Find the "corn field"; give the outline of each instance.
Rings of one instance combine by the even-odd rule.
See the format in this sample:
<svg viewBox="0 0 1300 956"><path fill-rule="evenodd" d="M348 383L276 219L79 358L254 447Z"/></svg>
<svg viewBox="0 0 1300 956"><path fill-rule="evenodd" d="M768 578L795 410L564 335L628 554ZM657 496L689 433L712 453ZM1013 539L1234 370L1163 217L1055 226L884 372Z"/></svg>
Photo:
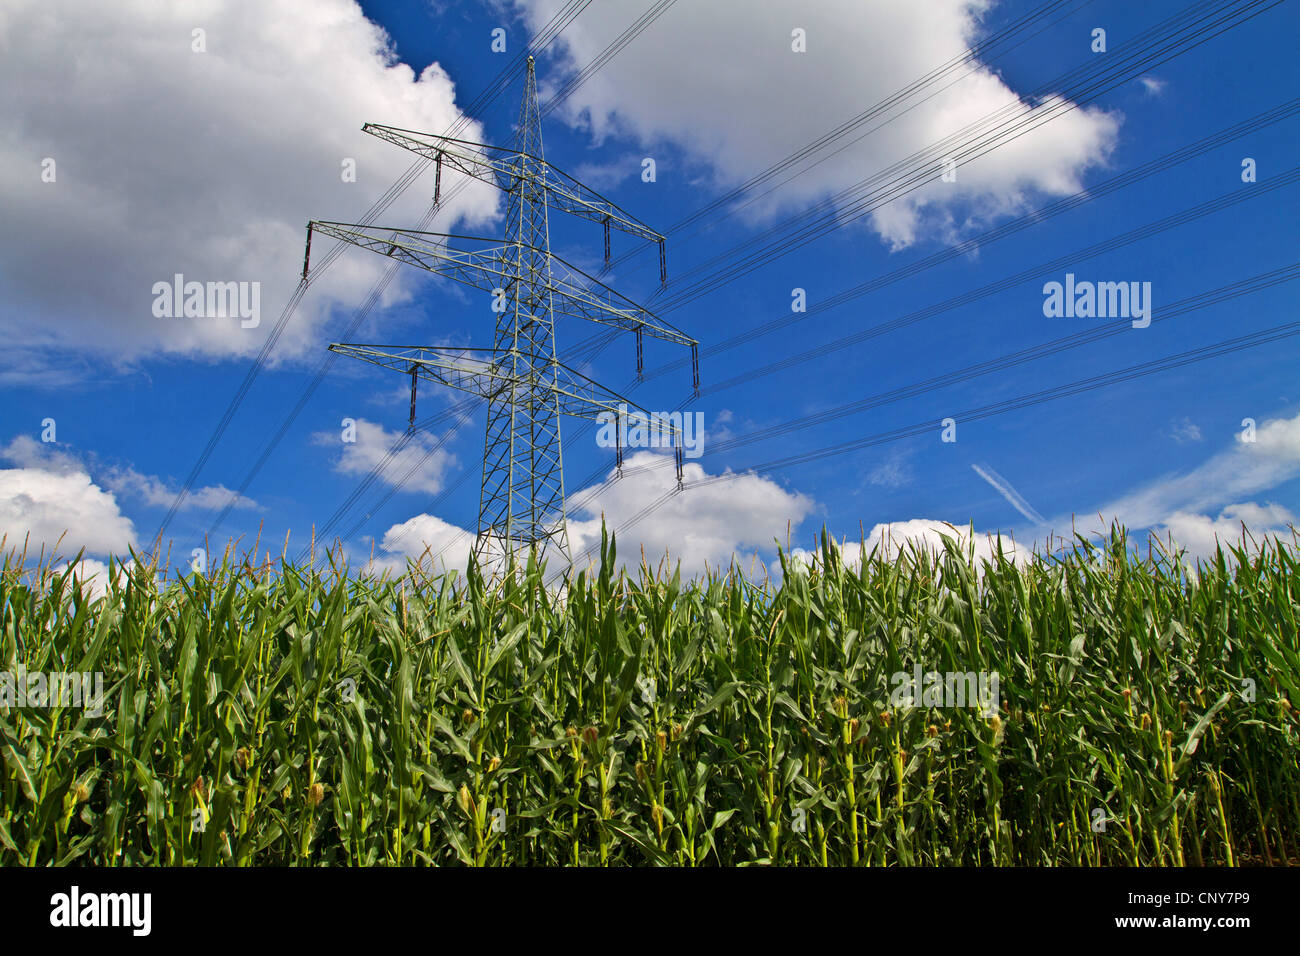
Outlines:
<svg viewBox="0 0 1300 956"><path fill-rule="evenodd" d="M0 669L103 674L103 714L67 706L0 706L0 865L192 865L1244 865L1300 863L1300 637L1300 569L1295 546L1269 540L1196 566L1153 546L1142 555L1118 528L1107 539L1034 562L980 561L951 538L938 553L916 548L846 566L829 540L810 563L783 556L779 584L724 570L690 581L659 570L618 571L613 540L604 542L601 563L556 590L535 564L490 586L476 575L359 575L332 561L323 571L228 558L209 574L169 578L146 564L125 565L99 598L47 563L34 571L11 553L0 566ZM997 673L1000 699L994 710L891 702L891 674L928 671Z"/></svg>

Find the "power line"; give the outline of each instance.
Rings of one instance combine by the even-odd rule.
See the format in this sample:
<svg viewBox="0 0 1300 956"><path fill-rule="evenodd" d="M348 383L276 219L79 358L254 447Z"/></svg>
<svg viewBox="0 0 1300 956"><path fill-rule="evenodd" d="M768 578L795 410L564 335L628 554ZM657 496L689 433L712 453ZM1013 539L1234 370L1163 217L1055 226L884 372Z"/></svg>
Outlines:
<svg viewBox="0 0 1300 956"><path fill-rule="evenodd" d="M1088 392L1267 344L1300 334L1300 322L1291 322L1162 358L1043 390L1013 399L981 406L947 417L958 423L977 421L1066 397ZM634 526L676 494L687 493L694 489L751 475L767 473L840 455L874 446L930 433L943 425L943 420L930 420L925 422L823 447L813 451L789 456L686 484L682 491L672 490L620 525L623 530ZM596 549L592 546L583 552L580 560L589 557Z"/></svg>
<svg viewBox="0 0 1300 956"><path fill-rule="evenodd" d="M900 401L923 396L933 391L997 372L1005 371L1076 348L1120 335L1133 332L1130 319L1125 318L1094 327L1038 345L1029 347L918 382L742 434L726 441L712 444L709 454L717 454ZM1245 278L1172 303L1151 317L1153 323L1165 321L1300 279L1300 261ZM638 469L624 469L624 475L634 475Z"/></svg>
<svg viewBox="0 0 1300 956"><path fill-rule="evenodd" d="M331 369L337 357L334 353L326 353L309 384L302 392L297 402L278 428L229 500L211 524L208 534L211 538L247 490L294 423ZM355 313L348 327L349 336L364 322L397 272L398 266L393 263L384 273ZM428 211L422 221L423 226L429 224L436 214L436 205Z"/></svg>
<svg viewBox="0 0 1300 956"><path fill-rule="evenodd" d="M1113 237L1041 263L1037 265L889 321L872 326L758 368L747 371L702 389L702 394L712 394L812 360L945 313L1024 283L1154 236L1248 201L1259 198L1300 181L1300 165L1262 182L1234 190Z"/></svg>
<svg viewBox="0 0 1300 956"><path fill-rule="evenodd" d="M469 418L468 409L452 427L445 432L439 439L426 449L424 455L415 462L399 480L392 485L373 507L371 511L358 520L345 534L346 539L355 535L375 511L382 509L401 487L405 485L451 438Z"/></svg>
<svg viewBox="0 0 1300 956"><path fill-rule="evenodd" d="M826 344L739 374L702 390L702 393L712 394L815 359L958 308L1069 266L1186 224L1213 213L1295 183L1300 177L1300 167L1296 167L1263 184L1256 184L1246 189L1233 191L1119 235L1073 252L887 322L844 336ZM599 466L587 480L595 480L605 469ZM677 411L685 406L689 398L678 403ZM837 297L837 305L848 299ZM1266 184L1268 189L1256 189Z"/></svg>
<svg viewBox="0 0 1300 956"><path fill-rule="evenodd" d="M1246 189L1237 189L1108 239L1089 246L895 319L840 338L826 344L746 372L703 389L701 394L712 394L826 355L830 353L941 314L1067 267L1183 225L1251 199L1261 197L1300 180L1300 165L1262 183L1253 184ZM597 479L606 469L599 465L583 484ZM595 496L573 504L576 511ZM607 479L606 483L597 488L597 493L608 487L615 479ZM689 399L684 399L676 408L682 409ZM848 299L839 299L839 305Z"/></svg>
<svg viewBox="0 0 1300 956"><path fill-rule="evenodd" d="M547 116L582 87L588 80L673 6L676 0L659 0L576 74L567 81L541 108L543 117Z"/></svg>
<svg viewBox="0 0 1300 956"><path fill-rule="evenodd" d="M1164 59L1168 59L1190 49L1209 38L1216 36L1233 26L1238 24L1232 23L1215 33L1212 31L1217 27L1228 21L1234 16L1240 16L1240 14L1249 10L1249 6L1244 10L1236 10L1232 12L1227 16L1216 21L1206 18L1206 22L1202 22L1198 28L1199 32L1193 31L1184 36L1179 36L1176 32L1173 36L1172 41L1168 41L1169 45L1164 49L1155 54L1157 56L1163 55ZM1187 12L1206 8L1210 4L1203 3L1194 5L1178 17L1173 18L1163 23L1156 29L1148 32L1147 36L1155 35L1159 37L1160 28L1168 25L1168 24L1186 16ZM1149 43L1144 47L1138 46L1130 59L1130 68L1133 68L1132 59L1155 49L1161 42L1168 42L1162 38L1153 43ZM1139 61L1136 65L1137 68L1144 68L1149 65L1151 56L1148 56L1146 60ZM1093 95L1110 87L1105 85L1098 90L1095 86L1092 91ZM1223 10L1232 5L1230 4L1220 4L1219 11ZM1261 7L1261 0L1257 0L1258 1L1250 6ZM1265 9L1277 4L1271 3L1261 8ZM1115 85L1116 81L1112 75L1111 80L1111 86ZM980 124L973 124L967 130L977 126ZM967 149L961 155L965 155L970 151ZM1077 73L1082 72L1077 70L1072 72ZM1075 108L1080 104L1074 103ZM1129 48L1135 45L1130 43ZM1262 12L1262 10L1257 10L1256 12ZM1244 19L1237 21L1244 22ZM966 157L968 162L970 157Z"/></svg>
<svg viewBox="0 0 1300 956"><path fill-rule="evenodd" d="M472 398L454 404L443 411L419 423L401 435L387 451L381 460L374 465L358 485L336 509L317 534L320 538L327 538L336 526L356 504L395 458L409 446L415 435L454 417L458 419L457 424L448 432L447 437L426 452L425 456L419 461L419 467L432 456L433 452L439 449L473 412L478 402ZM298 560L301 564L310 548L305 548ZM377 505L368 510L373 514L377 509Z"/></svg>
<svg viewBox="0 0 1300 956"><path fill-rule="evenodd" d="M1000 226L946 248L884 275L842 291L803 312L787 314L701 350L701 357L709 357L739 346L904 279L913 277L926 270L987 247L993 243L1170 169L1230 142L1300 113L1300 97L1283 104L1125 172L1031 211ZM666 373L676 361L647 372L644 377L650 379Z"/></svg>
<svg viewBox="0 0 1300 956"><path fill-rule="evenodd" d="M1300 98L1294 98L1103 181L1029 211L1003 224L818 301L803 312L785 312L770 321L744 329L724 340L700 349L700 359L707 359L845 304L858 298L968 254L986 249L994 243L1125 188L1205 154L1216 148L1300 113ZM683 367L683 362L674 360L647 371L641 377L647 381ZM588 342L599 343L605 336L593 336ZM579 344L574 351L580 354L587 342Z"/></svg>
<svg viewBox="0 0 1300 956"><path fill-rule="evenodd" d="M836 215L831 216L829 220L824 218L820 221L816 238L862 217L916 189L940 175L933 166L932 159L928 161L929 165L922 163L919 171L890 179L885 178L889 172L905 167L911 161L915 167L917 161L946 151L952 155L963 156L979 143L974 142L953 146L953 138L967 131L996 120L1008 111L1017 109L1016 104L1001 109L934 144L850 187L814 206L812 210L790 218L760 234L745 241L713 257L702 265L706 266L710 263L723 261L744 252L752 245L768 236L778 237L767 247L769 251L775 250L781 255L780 249L786 240L781 238L782 231L788 232L800 222L813 216L821 209L833 209L870 185L884 182L872 194L858 200L854 206ZM1191 11L1208 6L1210 0L1203 0L1177 16L1167 19L1125 45L1125 49L1146 39L1172 24L1177 24ZM704 288L698 283L696 288L683 293L669 303L658 307L664 311L680 308L713 290L714 286ZM1210 28L1201 25L1201 32L1181 39L1179 43L1187 44L1196 39L1193 45L1185 45L1183 49L1167 54L1161 62L1182 54L1211 38L1204 32ZM1049 90L1054 88L1053 84L1064 83L1070 78L1086 72L1091 68L1084 66L1067 73L1048 84L1044 84L1040 89ZM775 255L761 260L755 260L741 267L739 272L727 279L723 284L779 256ZM578 344L578 350L598 346L601 341L596 335L585 341ZM680 273L668 285L679 282L686 276L697 271L703 266L697 266ZM1128 71L1134 75L1150 66L1148 62L1142 61ZM1065 113L1061 112L1033 125L1033 130ZM1006 142L995 142L992 146L982 149L978 155L984 155ZM1135 51L1135 56L1154 48L1154 44L1149 43ZM1219 30L1214 37L1250 18L1248 17ZM1005 141L1008 142L1031 130L1022 130ZM1094 89L1089 96L1093 98L1106 90ZM1123 80L1123 76L1113 81L1106 88L1111 88ZM1074 108L1083 103L1080 99L1071 101ZM979 156L968 156L962 162L968 162ZM987 235L974 241L986 241L991 237ZM1028 217L1021 217L1022 224L1028 224ZM1275 5L1282 0L1274 0L1269 5ZM1220 20L1210 26L1216 26L1224 22ZM1253 0L1257 5L1265 0ZM650 296L652 302L659 293ZM711 350L706 348L704 354L709 354ZM960 248L970 248L967 244ZM1107 60L1112 66L1114 61ZM1076 90L1080 97L1084 95Z"/></svg>
<svg viewBox="0 0 1300 956"><path fill-rule="evenodd" d="M919 152L800 215L791 218L676 276L670 286L717 263L718 268L657 307L659 312L671 312L823 236L854 221L942 176L937 160L946 157L960 167L1076 109L1139 73L1181 55L1279 4L1284 0L1247 0L1243 8L1222 13L1225 8L1240 5L1241 0L1225 0L1218 9L1188 24L1188 10L1166 22L1176 24L1169 37L1164 36L1123 54L1132 44L1125 44L1094 67L1082 67L1041 88L1041 94L1060 89L1060 98L1045 106L1008 120L1001 117L1022 111L1019 101ZM881 187L853 200L846 209L837 204L910 161L912 170L890 180ZM1063 89L1056 86L1078 72L1087 77L1082 85ZM993 122L993 129L978 134L977 140L961 142L958 137ZM727 267L720 264L759 245L766 239L767 243L741 261ZM819 208L831 210L815 220Z"/></svg>
<svg viewBox="0 0 1300 956"><path fill-rule="evenodd" d="M667 235L672 236L696 222L706 218L734 200L752 191L785 170L823 149L935 83L965 64L975 61L981 65L959 76L957 82L972 75L1065 18L1061 17L994 55L994 50L1032 24L1063 6L1072 5L1064 0L1051 0L976 44L963 55L953 58L862 112L758 173L743 183L684 217L669 228ZM850 145L891 123L932 97L927 97L896 114L852 141ZM645 250L646 245L639 245L611 262L612 268ZM720 221L733 215L739 209L732 209L713 221ZM1095 0L1081 0L1080 8L1090 5ZM813 167L809 167L798 174L804 174Z"/></svg>

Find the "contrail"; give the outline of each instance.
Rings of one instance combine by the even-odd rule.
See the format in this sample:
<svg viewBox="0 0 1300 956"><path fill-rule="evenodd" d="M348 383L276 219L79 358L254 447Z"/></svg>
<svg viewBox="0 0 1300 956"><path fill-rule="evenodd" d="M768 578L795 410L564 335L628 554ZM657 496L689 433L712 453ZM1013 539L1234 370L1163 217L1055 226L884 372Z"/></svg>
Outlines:
<svg viewBox="0 0 1300 956"><path fill-rule="evenodd" d="M1001 476L988 465L971 464L972 469L982 478L1003 496L1005 500L1027 519L1037 525L1047 524L1045 519L1029 505L1021 495Z"/></svg>

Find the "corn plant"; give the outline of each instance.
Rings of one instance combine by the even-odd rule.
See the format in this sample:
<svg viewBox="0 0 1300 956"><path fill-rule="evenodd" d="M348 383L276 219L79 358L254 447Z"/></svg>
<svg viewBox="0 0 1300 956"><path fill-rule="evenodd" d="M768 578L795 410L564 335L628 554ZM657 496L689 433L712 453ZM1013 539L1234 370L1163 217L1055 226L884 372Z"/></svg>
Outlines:
<svg viewBox="0 0 1300 956"><path fill-rule="evenodd" d="M1100 545L1079 538L1068 551L1024 561L997 554L982 560L950 538L940 550L875 551L850 567L826 536L811 561L780 554L780 580L756 580L732 566L686 581L677 571L622 567L609 538L597 564L548 589L546 570L533 562L496 581L469 574L377 576L350 570L333 557L322 568L252 563L231 553L211 573L174 577L143 561L115 564L99 592L79 584L72 571L10 553L0 565L0 669L11 676L63 672L103 674L104 710L0 697L0 865L132 865L1179 865L1292 864L1300 860L1300 719L1300 587L1295 547L1276 540L1224 550L1197 565L1152 543L1142 555L1118 527ZM927 672L996 673L1000 683L994 710L892 699L890 682L920 666Z"/></svg>

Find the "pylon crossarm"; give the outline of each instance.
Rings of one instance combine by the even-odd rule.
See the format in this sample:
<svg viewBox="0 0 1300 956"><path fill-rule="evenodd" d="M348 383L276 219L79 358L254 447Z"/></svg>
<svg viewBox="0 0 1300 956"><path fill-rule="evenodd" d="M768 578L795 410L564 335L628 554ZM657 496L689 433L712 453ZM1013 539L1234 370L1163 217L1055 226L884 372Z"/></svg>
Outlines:
<svg viewBox="0 0 1300 956"><path fill-rule="evenodd" d="M514 277L508 270L510 246L499 242L472 250L458 250L441 241L450 238L466 238L485 243L490 240L411 230L392 229L326 221L311 221L309 230L323 234L470 286L490 292L509 283Z"/></svg>
<svg viewBox="0 0 1300 956"><path fill-rule="evenodd" d="M368 123L363 126L363 131L433 161L439 160L468 175L508 192L512 190L521 177L536 181L545 188L545 201L551 208L600 224L608 223L610 227L655 243L664 242L664 237L612 202L542 158L531 154L475 142Z"/></svg>
<svg viewBox="0 0 1300 956"><path fill-rule="evenodd" d="M506 191L511 189L519 171L511 164L519 153L494 146L380 125L367 123L361 128L364 132L415 153L427 159L455 169L473 178Z"/></svg>
<svg viewBox="0 0 1300 956"><path fill-rule="evenodd" d="M379 366L408 374L414 373L420 378L473 394L481 398L492 398L508 391L512 382L508 376L497 374L492 363L471 357L435 356L436 349L417 347L396 350L363 345L331 344L329 350L351 356Z"/></svg>
<svg viewBox="0 0 1300 956"><path fill-rule="evenodd" d="M673 343L687 346L698 345L697 341L661 318L633 302L600 281L552 253L552 281L564 300L556 306L555 311L562 314L602 324L613 325L625 331L640 332ZM573 302L584 308L572 307Z"/></svg>
<svg viewBox="0 0 1300 956"><path fill-rule="evenodd" d="M335 343L329 346L330 351L354 357L403 374L414 373L420 378L474 394L482 398L511 397L516 404L527 404L533 395L537 404L555 402L558 414L595 421L607 416L626 425L652 426L679 445L683 434L667 417L649 412L615 392L574 370L551 359L504 349L474 349L451 347L384 347L360 344Z"/></svg>
<svg viewBox="0 0 1300 956"><path fill-rule="evenodd" d="M665 237L650 228L613 203L568 175L547 161L547 202L552 208L600 224L608 223L610 227L655 243L665 242Z"/></svg>
<svg viewBox="0 0 1300 956"><path fill-rule="evenodd" d="M521 246L479 237L314 220L309 229L484 291L510 289L517 280L515 261ZM695 340L590 275L548 251L524 244L521 249L548 258L552 267L549 282L540 287L552 293L555 313L651 336L685 346L697 345ZM446 241L480 244L476 249L456 249Z"/></svg>

